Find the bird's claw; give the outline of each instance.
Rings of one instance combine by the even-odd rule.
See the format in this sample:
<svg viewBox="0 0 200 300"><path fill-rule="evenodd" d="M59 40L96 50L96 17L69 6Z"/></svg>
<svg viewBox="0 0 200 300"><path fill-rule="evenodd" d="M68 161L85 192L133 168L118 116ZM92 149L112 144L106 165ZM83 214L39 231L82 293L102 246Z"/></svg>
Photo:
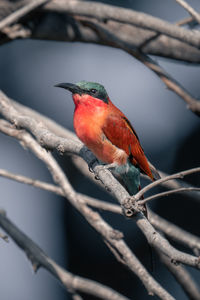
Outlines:
<svg viewBox="0 0 200 300"><path fill-rule="evenodd" d="M113 169L117 167L119 165L116 163L113 163L105 165L102 167L105 169Z"/></svg>
<svg viewBox="0 0 200 300"><path fill-rule="evenodd" d="M91 173L94 173L93 168L94 163L98 161L97 160L95 157L88 165L88 168Z"/></svg>

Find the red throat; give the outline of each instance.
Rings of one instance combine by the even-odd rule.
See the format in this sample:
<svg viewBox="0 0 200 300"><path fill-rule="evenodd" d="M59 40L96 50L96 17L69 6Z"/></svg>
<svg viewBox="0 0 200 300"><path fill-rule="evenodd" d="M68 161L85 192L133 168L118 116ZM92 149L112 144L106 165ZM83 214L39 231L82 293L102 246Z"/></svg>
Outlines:
<svg viewBox="0 0 200 300"><path fill-rule="evenodd" d="M73 99L76 109L79 106L84 106L88 108L86 109L92 109L92 110L96 108L96 109L101 108L101 109L106 108L108 104L101 100L102 99L95 98L90 95L86 94L78 95L80 94L73 94Z"/></svg>

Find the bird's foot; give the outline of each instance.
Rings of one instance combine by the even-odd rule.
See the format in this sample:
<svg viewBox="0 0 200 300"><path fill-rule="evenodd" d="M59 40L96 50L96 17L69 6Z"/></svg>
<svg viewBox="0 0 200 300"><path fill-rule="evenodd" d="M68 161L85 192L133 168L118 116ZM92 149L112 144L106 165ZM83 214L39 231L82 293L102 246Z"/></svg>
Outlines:
<svg viewBox="0 0 200 300"><path fill-rule="evenodd" d="M93 159L92 160L88 165L89 171L92 173L94 173L93 168L94 163L98 162L99 161L95 158Z"/></svg>
<svg viewBox="0 0 200 300"><path fill-rule="evenodd" d="M113 163L105 165L102 167L105 169L113 169L117 167L119 165L116 163Z"/></svg>

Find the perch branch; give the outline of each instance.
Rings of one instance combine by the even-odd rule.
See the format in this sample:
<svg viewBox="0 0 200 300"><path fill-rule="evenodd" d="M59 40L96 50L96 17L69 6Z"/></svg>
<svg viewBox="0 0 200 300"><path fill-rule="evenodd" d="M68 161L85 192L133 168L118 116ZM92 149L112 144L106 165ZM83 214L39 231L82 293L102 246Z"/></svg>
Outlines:
<svg viewBox="0 0 200 300"><path fill-rule="evenodd" d="M140 212L134 220L142 231L151 245L163 252L170 257L175 261L179 261L186 264L199 268L199 260L195 257L182 252L177 250L170 245L166 239L159 235L148 221ZM108 170L106 170L96 163L95 162L94 171L104 184L109 187L110 190L115 196L122 205L124 209L130 210L129 206L129 196L125 189L120 185ZM3 115L14 122L15 122L15 125L27 128L35 135L37 136L37 130L41 130L40 125L32 119L25 117L25 119L16 111L4 97L5 101L1 101L0 110ZM56 141L54 140L55 136L51 134L45 129L46 136L43 135L42 143L46 142L48 145ZM83 157L90 162L86 156L91 153L87 150L84 150L84 154ZM57 144L54 144L55 148L59 146L62 139L57 137ZM139 211L137 205L133 207L132 202L131 203L131 208L134 211ZM72 142L70 141L70 148L72 152ZM62 147L63 152L67 151L68 147L66 149ZM67 147L67 141L65 140L66 145Z"/></svg>
<svg viewBox="0 0 200 300"><path fill-rule="evenodd" d="M32 109L25 106L13 100L9 99L9 102L10 100L12 106L18 111L25 116L27 116L33 118L37 121L44 124L47 129L56 135L67 139L71 139L76 141L80 143L81 146L81 144L76 135L67 129L58 124L54 121L43 115L37 112ZM85 161L80 157L76 155L74 155L72 159L76 166L84 175L88 177L96 184L100 182L96 180L94 180L94 177L90 171L89 173L88 167ZM169 189L172 189L184 187L192 187L192 186L185 182L179 180L173 179L173 180L162 182L161 185ZM194 200L199 202L199 195L200 193L196 192L190 192L190 198L191 196ZM159 170L159 174L163 177L165 177L169 175ZM149 177L145 176L142 173L141 176L142 176L149 180ZM0 96L1 98L1 93Z"/></svg>
<svg viewBox="0 0 200 300"><path fill-rule="evenodd" d="M193 250L197 249L200 253L200 238L182 229L161 217L156 214L148 208L148 216L149 220L153 226L174 240ZM61 188L55 185L44 182L37 180L32 179L27 177L9 172L5 170L0 169L0 176L14 180L23 183L28 184L41 189L51 192L55 193L61 196L64 196L63 192ZM110 203L87 196L83 194L77 193L77 197L83 198L84 201L89 205L98 209L107 211L119 214L122 214L122 210L120 206L115 204Z"/></svg>
<svg viewBox="0 0 200 300"><path fill-rule="evenodd" d="M90 209L82 198L81 200L77 197L76 193L68 181L65 175L51 154L41 147L29 134L22 130L18 130L9 125L10 124L5 121L0 123L0 131L17 139L21 141L25 147L29 149L40 159L45 163L49 170L54 180L62 189L65 196L74 207L82 214L92 227L96 229L96 230L117 254L117 257L120 256L124 263L133 272L138 276L145 286L149 293L158 295L162 299L174 299L171 295L158 284L139 261L131 251L125 243L122 237L122 233L114 229L104 221L98 213ZM196 258L191 256L190 262L197 267ZM186 261L190 257L187 255Z"/></svg>

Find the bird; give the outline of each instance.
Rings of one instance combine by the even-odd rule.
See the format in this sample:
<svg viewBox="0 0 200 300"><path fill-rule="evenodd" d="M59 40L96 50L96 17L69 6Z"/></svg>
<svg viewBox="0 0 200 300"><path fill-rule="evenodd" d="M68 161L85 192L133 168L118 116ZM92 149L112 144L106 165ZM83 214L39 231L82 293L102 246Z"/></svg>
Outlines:
<svg viewBox="0 0 200 300"><path fill-rule="evenodd" d="M106 165L106 168L114 169L114 173L119 175L120 173L125 186L130 194L134 196L140 188L140 172L145 174L153 181L160 178L159 174L155 167L149 162L145 155L137 134L127 117L112 103L104 86L95 82L81 81L75 84L71 83L61 83L54 85L67 90L71 92L75 107L73 120L75 132L78 137L93 153L99 161Z"/></svg>

